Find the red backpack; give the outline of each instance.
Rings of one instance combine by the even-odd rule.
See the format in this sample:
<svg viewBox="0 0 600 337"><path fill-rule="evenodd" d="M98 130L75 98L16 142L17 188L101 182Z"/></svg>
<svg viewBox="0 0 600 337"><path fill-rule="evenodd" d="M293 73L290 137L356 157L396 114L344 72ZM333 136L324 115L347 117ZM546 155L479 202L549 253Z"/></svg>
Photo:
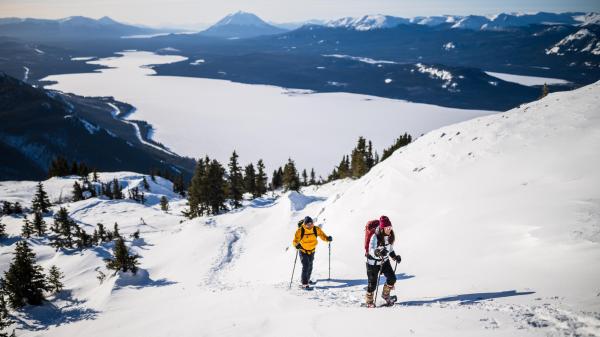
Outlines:
<svg viewBox="0 0 600 337"><path fill-rule="evenodd" d="M368 221L365 227L365 240L364 242L365 254L368 255L369 244L371 239L372 235L374 235L379 225L379 220L370 220L372 221Z"/></svg>

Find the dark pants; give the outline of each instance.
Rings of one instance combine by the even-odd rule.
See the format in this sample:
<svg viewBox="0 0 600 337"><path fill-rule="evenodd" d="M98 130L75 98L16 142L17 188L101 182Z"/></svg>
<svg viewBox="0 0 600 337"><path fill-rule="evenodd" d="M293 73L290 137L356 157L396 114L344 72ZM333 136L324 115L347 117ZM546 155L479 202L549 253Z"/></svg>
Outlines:
<svg viewBox="0 0 600 337"><path fill-rule="evenodd" d="M382 274L384 274L386 278L386 283L391 286L395 285L396 277L393 268L392 269L389 259L381 265L372 265L366 264L367 270L368 281L368 285L367 292L374 292L377 286L377 280L381 267Z"/></svg>
<svg viewBox="0 0 600 337"><path fill-rule="evenodd" d="M305 253L301 251L299 251L300 259L301 259L302 267L301 280L302 284L308 284L311 276L313 266L314 254L315 253L309 254Z"/></svg>

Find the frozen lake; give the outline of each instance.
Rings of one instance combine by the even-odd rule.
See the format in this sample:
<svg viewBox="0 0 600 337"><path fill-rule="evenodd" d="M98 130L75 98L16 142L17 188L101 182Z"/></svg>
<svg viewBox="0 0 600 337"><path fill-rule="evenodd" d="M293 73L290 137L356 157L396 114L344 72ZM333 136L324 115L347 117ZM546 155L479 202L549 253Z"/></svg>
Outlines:
<svg viewBox="0 0 600 337"><path fill-rule="evenodd" d="M54 75L43 79L58 82L46 88L88 96L110 96L133 105L137 110L128 118L147 121L155 127L152 138L179 154L197 158L206 154L226 164L233 150L238 152L242 165L263 158L269 172L284 164L289 157L295 160L299 170L313 168L325 178L345 154L349 154L360 135L370 139L380 154L401 134L408 132L415 137L439 127L494 112L489 111L456 109L363 95L344 93L311 93L272 86L243 84L222 80L168 76L150 76L156 73L148 65L186 61L184 57L173 55L158 55L150 52L124 51L119 56L86 62L112 67L93 73Z"/></svg>

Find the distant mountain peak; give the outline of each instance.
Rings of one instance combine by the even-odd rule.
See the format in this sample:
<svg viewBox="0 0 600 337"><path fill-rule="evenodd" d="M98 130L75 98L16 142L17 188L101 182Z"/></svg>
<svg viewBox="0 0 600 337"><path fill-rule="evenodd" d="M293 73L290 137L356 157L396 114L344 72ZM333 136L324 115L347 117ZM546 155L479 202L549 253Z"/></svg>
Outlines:
<svg viewBox="0 0 600 337"><path fill-rule="evenodd" d="M288 30L276 27L266 22L254 14L242 11L237 11L226 16L200 34L217 37L232 38L244 38L265 35L271 35L285 32Z"/></svg>
<svg viewBox="0 0 600 337"><path fill-rule="evenodd" d="M229 14L212 26L215 27L229 25L254 26L259 26L270 25L256 15L252 13L246 12L240 10L234 13Z"/></svg>

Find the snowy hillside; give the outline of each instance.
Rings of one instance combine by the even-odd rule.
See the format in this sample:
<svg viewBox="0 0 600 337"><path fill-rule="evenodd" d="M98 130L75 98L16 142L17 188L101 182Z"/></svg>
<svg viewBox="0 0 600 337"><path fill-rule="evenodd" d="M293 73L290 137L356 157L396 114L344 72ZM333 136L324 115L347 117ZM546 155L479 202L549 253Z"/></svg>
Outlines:
<svg viewBox="0 0 600 337"><path fill-rule="evenodd" d="M130 250L142 256L139 275L117 274L99 283L95 276L105 269L103 260L112 250L112 242L82 252L54 251L41 239L30 239L39 261L45 268L56 263L66 275L65 291L41 308L28 307L17 315L17 336L355 336L373 334L372 325L364 322L386 322L392 335L449 336L572 336L596 336L600 334L600 194L599 156L600 142L600 82L574 91L557 93L507 112L479 118L432 131L392 155L359 180L339 180L323 186L306 187L299 193L287 191L246 202L244 208L221 215L187 220L180 215L186 203L171 192L171 183L160 179L150 185L148 204L94 198L65 205L75 220L89 232L98 221L108 225L118 222L124 237L140 229L141 239L127 241ZM364 299L366 279L362 242L364 223L383 214L389 215L397 235L396 251L403 256L398 268L396 290L400 302L392 308L364 309L359 305ZM292 290L288 288L296 251L290 245L297 221L306 215L311 215L327 234L333 236L331 247L331 278L328 282L328 244L318 244L313 279L318 281L313 292L297 290L299 263ZM0 200L19 201L28 207L36 186L34 182L1 182ZM0 265L3 272L8 266L23 219L4 216L2 220L11 236L0 249ZM74 183L71 178L54 178L44 183L53 202ZM126 189L141 185L142 177L134 173L100 173L100 180L120 179ZM156 200L164 193L170 200L170 212L161 211Z"/></svg>

